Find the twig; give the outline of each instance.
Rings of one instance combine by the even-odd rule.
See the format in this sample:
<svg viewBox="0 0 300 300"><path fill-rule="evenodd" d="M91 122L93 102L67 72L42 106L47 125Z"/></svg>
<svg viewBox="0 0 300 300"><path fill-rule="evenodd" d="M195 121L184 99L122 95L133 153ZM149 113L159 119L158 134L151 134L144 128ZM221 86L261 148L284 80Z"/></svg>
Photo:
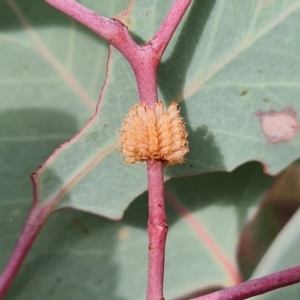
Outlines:
<svg viewBox="0 0 300 300"><path fill-rule="evenodd" d="M156 34L152 39L151 42L160 57L162 56L170 40L170 39L178 26L179 23L183 17L192 1L190 0L175 0L169 12Z"/></svg>
<svg viewBox="0 0 300 300"><path fill-rule="evenodd" d="M108 18L102 16L92 11L80 4L74 0L46 0L44 1L61 11L67 15L81 23L96 33L115 47L122 53L127 60L135 60L134 56L136 51L137 45L133 40L126 26L116 19Z"/></svg>
<svg viewBox="0 0 300 300"><path fill-rule="evenodd" d="M111 44L120 51L130 64L135 74L139 92L140 101L151 107L157 102L157 92L156 73L158 65L167 46L174 32L178 26L183 16L191 3L191 0L175 0L167 16L154 37L149 42L144 45L137 45L133 40L126 26L119 21L115 19L106 18L92 11L73 0L44 0L49 4L81 23L92 30Z"/></svg>
<svg viewBox="0 0 300 300"><path fill-rule="evenodd" d="M164 201L163 166L161 161L149 160L147 162L148 179L149 201L149 208L148 229L149 243L148 266L148 277L147 296L147 300L160 300L164 299L163 294L164 264L166 238L168 229L167 218L166 218Z"/></svg>
<svg viewBox="0 0 300 300"><path fill-rule="evenodd" d="M14 278L21 266L26 256L32 245L45 222L51 210L51 206L42 206L35 202L30 212L24 227L17 244L0 278L0 300L2 298L10 286Z"/></svg>
<svg viewBox="0 0 300 300"><path fill-rule="evenodd" d="M164 263L165 259L165 247L168 228L167 220L165 212L164 197L164 193L163 166L161 161L148 160L147 164L149 201L148 235L149 239L148 270L147 300L163 300ZM175 30L179 24L191 1L189 0L176 0L173 5L165 20L159 29L157 33L150 42L138 48L137 55L134 62L129 62L133 69L136 79L139 93L140 101L145 104L153 108L158 100L157 95L157 67L168 44Z"/></svg>
<svg viewBox="0 0 300 300"><path fill-rule="evenodd" d="M203 296L192 299L190 300L241 300L256 296L273 290L300 282L300 266L296 266L291 268L290 268L277 272L271 274L257 279L250 280L246 282Z"/></svg>

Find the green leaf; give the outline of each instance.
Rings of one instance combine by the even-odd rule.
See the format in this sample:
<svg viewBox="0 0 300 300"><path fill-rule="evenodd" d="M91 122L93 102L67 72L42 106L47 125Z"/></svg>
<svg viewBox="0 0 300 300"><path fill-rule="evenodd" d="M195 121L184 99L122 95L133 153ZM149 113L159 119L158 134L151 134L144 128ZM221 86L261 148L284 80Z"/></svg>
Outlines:
<svg viewBox="0 0 300 300"><path fill-rule="evenodd" d="M275 173L283 169L299 156L299 142L297 112L300 106L297 96L300 75L297 52L297 37L299 22L300 6L299 1L277 2L250 2L232 1L230 6L221 1L203 1L194 2L169 46L159 71L160 98L166 103L176 100L181 103L181 112L185 119L189 132L190 152L185 165L166 169L166 178L198 174L202 172L221 170L231 170L237 166L251 160L261 161L268 172ZM146 189L145 165L128 166L124 164L117 151L118 130L121 126L123 118L129 107L138 101L136 86L133 73L125 59L116 51L112 49L108 66L108 77L102 94L98 113L85 128L82 132L56 152L43 166L38 172L36 178L38 199L45 204L51 201L58 203L56 208L71 207L91 212L114 219L120 218L124 210L132 200ZM160 25L172 2L136 1L130 12L130 16L122 15L122 19L128 26L138 40L148 41ZM86 49L91 49L92 45L86 45ZM59 95L58 101L64 103Z"/></svg>
<svg viewBox="0 0 300 300"><path fill-rule="evenodd" d="M55 213L49 221L36 242L17 278L5 300L38 299L88 299L128 300L145 298L147 267L147 257L148 241L146 229L147 219L147 193L144 193L130 205L122 221L114 222L88 214L74 211L63 211ZM256 206L272 182L272 178L263 174L261 166L257 163L249 163L230 173L220 172L170 180L166 184L167 194L166 198L169 227L166 261L165 292L166 299L173 299L208 286L227 286L234 283L236 273L235 249L240 232ZM5 216L14 205L8 205L6 209L0 209L0 236L4 238L14 236L18 231L14 224L19 224L20 217L9 222L9 226L4 226ZM1 249L0 265L4 262L3 254L8 254L9 249ZM24 218L23 209L20 214ZM181 216L185 211L185 218Z"/></svg>
<svg viewBox="0 0 300 300"><path fill-rule="evenodd" d="M273 174L283 169L299 156L298 151L300 137L297 133L298 120L293 120L293 110L297 113L300 107L298 97L300 73L299 67L300 59L298 54L299 44L298 38L300 7L299 1L216 1L201 0L193 2L189 11L168 47L159 70L160 97L166 103L176 100L181 103L181 111L189 130L190 152L187 156L187 164L167 171L168 175L184 175L203 171L225 169L230 170L250 159L263 162L267 171ZM168 9L165 1L137 1L131 15L130 30L141 39L148 41L161 22ZM268 112L273 111L283 113L272 118L268 115L258 116L259 112ZM152 13L154 9L159 15ZM189 162L194 166L191 170ZM294 132L291 125L295 125Z"/></svg>
<svg viewBox="0 0 300 300"><path fill-rule="evenodd" d="M252 277L255 278L270 274L270 273L282 270L299 264L299 251L300 245L299 238L300 214L300 210L298 210L289 222L277 237L272 245L269 249L260 263L257 268ZM255 297L252 299L263 300L268 300L291 299L295 299L299 296L300 290L300 284L296 284L277 290L273 291L261 296Z"/></svg>

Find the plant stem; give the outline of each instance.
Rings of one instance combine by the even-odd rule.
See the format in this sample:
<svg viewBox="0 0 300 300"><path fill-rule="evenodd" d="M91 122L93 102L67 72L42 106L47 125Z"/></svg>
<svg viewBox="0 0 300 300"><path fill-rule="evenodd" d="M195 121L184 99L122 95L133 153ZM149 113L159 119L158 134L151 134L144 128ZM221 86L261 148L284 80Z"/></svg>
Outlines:
<svg viewBox="0 0 300 300"><path fill-rule="evenodd" d="M74 0L44 0L46 2L84 25L89 28L118 49L124 56L128 60L134 60L136 51L137 45L132 38L126 26L116 19L108 18L101 16L85 7Z"/></svg>
<svg viewBox="0 0 300 300"><path fill-rule="evenodd" d="M268 292L273 290L300 282L300 266L297 266L290 268L277 272L271 274L263 277L247 281L243 283L203 296L192 299L190 300L240 300L245 299Z"/></svg>
<svg viewBox="0 0 300 300"><path fill-rule="evenodd" d="M165 211L164 196L163 165L161 161L149 160L147 162L148 183L149 197L149 206L148 231L149 243L148 266L147 300L163 300L163 290L164 268L165 246L168 227Z"/></svg>
<svg viewBox="0 0 300 300"><path fill-rule="evenodd" d="M0 278L0 300L2 298L10 286L17 273L21 266L26 256L37 236L44 224L50 212L51 208L50 206L41 205L36 202L34 202L22 232L15 248Z"/></svg>
<svg viewBox="0 0 300 300"><path fill-rule="evenodd" d="M165 259L165 247L168 228L167 220L165 211L164 196L164 189L163 166L162 161L147 160L148 188L149 197L148 202L149 211L148 226L147 225L149 242L148 265L147 300L163 300L164 263ZM140 101L150 107L154 108L158 100L157 95L157 67L168 44L174 32L187 9L191 1L189 0L176 0L173 5L168 15L155 36L150 42L142 46L138 46L138 50L135 54L134 60L129 62L134 72L138 88Z"/></svg>
<svg viewBox="0 0 300 300"><path fill-rule="evenodd" d="M152 57L152 66L156 65L156 68L173 34L185 13L191 3L191 0L175 0L168 14L156 34L151 41L142 46L137 45L132 38L126 26L116 19L112 18L107 18L97 14L80 4L74 0L44 0L49 4L86 26L106 40L120 51L130 64L134 71L138 70L141 66L140 62L143 55L145 55L145 52Z"/></svg>
<svg viewBox="0 0 300 300"><path fill-rule="evenodd" d="M157 54L161 57L163 54L172 36L191 3L191 0L175 0L168 14L161 25L156 34L152 39L151 42L155 46Z"/></svg>

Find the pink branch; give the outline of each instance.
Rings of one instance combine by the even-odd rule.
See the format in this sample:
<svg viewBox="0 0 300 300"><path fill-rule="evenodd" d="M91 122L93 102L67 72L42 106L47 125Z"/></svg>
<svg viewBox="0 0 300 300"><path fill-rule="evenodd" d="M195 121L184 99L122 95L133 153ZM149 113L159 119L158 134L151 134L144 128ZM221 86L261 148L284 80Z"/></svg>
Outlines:
<svg viewBox="0 0 300 300"><path fill-rule="evenodd" d="M168 227L165 211L164 198L164 190L163 165L161 161L147 160L149 203L148 233L149 241L148 269L147 300L163 300L164 263L165 257L165 246ZM157 68L165 49L188 7L191 1L187 0L176 0L169 13L156 35L149 43L143 46L139 46L134 61L129 61L135 74L138 88L140 101L148 106L153 108L158 100L157 95Z"/></svg>
<svg viewBox="0 0 300 300"><path fill-rule="evenodd" d="M0 300L2 298L10 286L17 273L21 266L23 262L35 239L40 231L46 220L50 212L51 208L50 206L42 206L35 202L30 212L20 237L13 253L0 278Z"/></svg>
<svg viewBox="0 0 300 300"><path fill-rule="evenodd" d="M178 25L186 12L188 8L191 3L191 0L175 0L167 16L156 34L151 41L151 42L156 49L157 53L161 58L173 34L178 26Z"/></svg>
<svg viewBox="0 0 300 300"><path fill-rule="evenodd" d="M138 60L136 56L133 61L128 60L134 71L136 78L141 102L151 107L153 107L157 101L157 85L156 74L158 65L167 46L180 22L192 1L190 0L175 0L167 16L154 37L146 44L138 48L136 55L138 55Z"/></svg>
<svg viewBox="0 0 300 300"><path fill-rule="evenodd" d="M154 37L150 42L142 46L137 45L132 39L126 26L119 21L115 19L106 18L97 14L73 0L44 0L48 3L89 28L106 40L120 51L131 65L135 74L139 91L140 101L152 107L157 100L156 70L163 54L173 34L191 2L191 0L175 0L175 1L163 23Z"/></svg>
<svg viewBox="0 0 300 300"><path fill-rule="evenodd" d="M149 160L147 162L148 179L149 201L149 210L148 229L149 243L148 266L148 277L147 296L147 300L160 300L164 299L163 294L164 263L165 250L165 246L168 227L165 211L164 198L163 166L161 161Z"/></svg>
<svg viewBox="0 0 300 300"><path fill-rule="evenodd" d="M124 56L128 61L135 61L135 53L138 46L136 44L133 40L126 26L116 19L107 18L99 15L96 13L83 6L74 0L44 0L49 4L61 11L67 15L81 23L96 33L118 49Z"/></svg>
<svg viewBox="0 0 300 300"><path fill-rule="evenodd" d="M245 299L268 292L273 290L300 282L300 266L296 266L291 268L274 273L263 277L245 282L232 287L221 290L207 295L192 299L190 300L240 300Z"/></svg>
<svg viewBox="0 0 300 300"><path fill-rule="evenodd" d="M140 48L140 52L143 54L137 53L137 57L143 57L137 61L133 62L132 65L138 65L133 68L137 84L139 94L139 98L140 102L145 104L150 107L154 108L158 100L157 89L157 61L159 61L159 58L154 56L153 59L152 49L144 48Z"/></svg>

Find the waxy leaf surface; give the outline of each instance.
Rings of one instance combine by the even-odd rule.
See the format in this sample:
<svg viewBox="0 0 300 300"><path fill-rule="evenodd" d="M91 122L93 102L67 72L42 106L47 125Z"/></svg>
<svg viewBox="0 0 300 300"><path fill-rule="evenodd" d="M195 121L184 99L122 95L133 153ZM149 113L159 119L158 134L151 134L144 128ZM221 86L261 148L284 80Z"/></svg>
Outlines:
<svg viewBox="0 0 300 300"><path fill-rule="evenodd" d="M81 212L65 210L54 213L39 236L17 278L10 290L5 300L38 299L53 299L57 300L70 299L79 300L87 298L92 299L123 300L144 299L146 289L148 240L146 228L148 214L147 209L147 192L134 201L126 211L122 221L116 222ZM251 215L257 204L262 198L272 182L272 178L263 174L261 166L257 163L249 163L230 173L220 172L170 180L166 184L166 199L169 228L166 258L165 295L166 299L174 299L203 289L228 286L236 283L238 279L238 269L235 257L235 249L241 230ZM0 230L2 255L0 259L1 266L5 262L3 254L8 255L10 249L4 242L14 238L22 221L26 215L25 205L21 206L20 216L12 218L11 222L5 218L5 211L8 215L13 206L1 209ZM216 183L219 188L215 188Z"/></svg>
<svg viewBox="0 0 300 300"><path fill-rule="evenodd" d="M262 162L266 172L276 173L283 169L299 156L299 126L297 113L300 107L299 95L300 59L298 54L299 44L298 34L300 27L300 1L294 1L250 1L246 3L239 1L202 1L194 1L167 49L159 70L159 96L167 106L172 101L178 101L189 132L190 149L186 164L166 169L166 178L198 174L202 172L221 170L231 170L247 161L254 160ZM133 73L128 64L118 51L112 49L108 63L108 73L106 82L102 93L98 112L82 132L56 152L43 166L38 172L36 178L38 200L44 203L51 201L57 202L57 208L70 207L99 214L114 219L120 218L129 203L146 189L145 165L125 165L118 151L118 133L124 116L130 107L139 101ZM136 40L146 42L153 36L170 8L172 1L162 1L135 1L131 9L120 18L129 28ZM57 95L58 102L64 103L62 96ZM86 51L91 47L86 44ZM87 56L83 54L81 61Z"/></svg>

